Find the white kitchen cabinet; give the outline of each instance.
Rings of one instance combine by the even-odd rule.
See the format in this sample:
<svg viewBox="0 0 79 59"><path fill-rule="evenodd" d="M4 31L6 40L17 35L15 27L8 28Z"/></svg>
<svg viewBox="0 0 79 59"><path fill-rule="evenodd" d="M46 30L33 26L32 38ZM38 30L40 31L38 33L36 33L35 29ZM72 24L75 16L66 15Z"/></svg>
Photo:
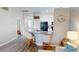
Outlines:
<svg viewBox="0 0 79 59"><path fill-rule="evenodd" d="M39 32L35 33L36 44L40 46L41 45L44 43L42 42L51 43L52 37L53 35L52 34L54 33L50 32L52 33L44 32L40 32L38 33Z"/></svg>

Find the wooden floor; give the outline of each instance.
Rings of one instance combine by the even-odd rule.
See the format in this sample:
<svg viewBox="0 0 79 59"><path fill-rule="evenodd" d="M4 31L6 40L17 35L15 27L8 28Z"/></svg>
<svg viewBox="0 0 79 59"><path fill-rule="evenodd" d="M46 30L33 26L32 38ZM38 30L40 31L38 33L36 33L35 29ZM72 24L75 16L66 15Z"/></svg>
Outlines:
<svg viewBox="0 0 79 59"><path fill-rule="evenodd" d="M21 37L18 37L18 39L16 39L9 43L1 47L0 48L0 52L18 52L22 51L22 50L24 46L24 39L23 41L24 37L23 36L19 36Z"/></svg>
<svg viewBox="0 0 79 59"><path fill-rule="evenodd" d="M28 51L26 47L25 49L24 43L24 39L23 41L24 37L23 36L19 37L18 39L16 39L9 43L1 47L0 48L0 52L29 52L29 49ZM33 53L33 48L32 51ZM36 49L36 51L37 51L37 50Z"/></svg>

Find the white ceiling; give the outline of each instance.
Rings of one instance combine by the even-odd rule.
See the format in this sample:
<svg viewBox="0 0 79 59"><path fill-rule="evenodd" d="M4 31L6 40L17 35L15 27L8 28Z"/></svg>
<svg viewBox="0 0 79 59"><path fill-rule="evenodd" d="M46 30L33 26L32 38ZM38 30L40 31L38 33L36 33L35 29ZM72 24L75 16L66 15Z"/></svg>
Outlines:
<svg viewBox="0 0 79 59"><path fill-rule="evenodd" d="M18 7L18 8L21 12L25 11L33 13L53 13L54 12L54 8L52 7Z"/></svg>

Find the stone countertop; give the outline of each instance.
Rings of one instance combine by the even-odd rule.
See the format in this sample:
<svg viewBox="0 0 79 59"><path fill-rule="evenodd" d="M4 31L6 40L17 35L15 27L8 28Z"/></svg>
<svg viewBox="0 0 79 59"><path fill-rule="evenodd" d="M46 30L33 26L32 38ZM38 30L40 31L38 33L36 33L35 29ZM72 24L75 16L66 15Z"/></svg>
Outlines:
<svg viewBox="0 0 79 59"><path fill-rule="evenodd" d="M32 33L37 34L44 34L48 35L53 34L53 31L35 31Z"/></svg>

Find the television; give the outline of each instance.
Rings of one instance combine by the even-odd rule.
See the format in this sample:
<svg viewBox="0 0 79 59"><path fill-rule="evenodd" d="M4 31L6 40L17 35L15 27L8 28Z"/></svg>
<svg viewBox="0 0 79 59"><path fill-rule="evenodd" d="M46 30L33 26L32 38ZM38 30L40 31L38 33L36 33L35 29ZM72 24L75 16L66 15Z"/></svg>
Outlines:
<svg viewBox="0 0 79 59"><path fill-rule="evenodd" d="M41 21L40 26L41 31L48 31L48 22L42 22Z"/></svg>

